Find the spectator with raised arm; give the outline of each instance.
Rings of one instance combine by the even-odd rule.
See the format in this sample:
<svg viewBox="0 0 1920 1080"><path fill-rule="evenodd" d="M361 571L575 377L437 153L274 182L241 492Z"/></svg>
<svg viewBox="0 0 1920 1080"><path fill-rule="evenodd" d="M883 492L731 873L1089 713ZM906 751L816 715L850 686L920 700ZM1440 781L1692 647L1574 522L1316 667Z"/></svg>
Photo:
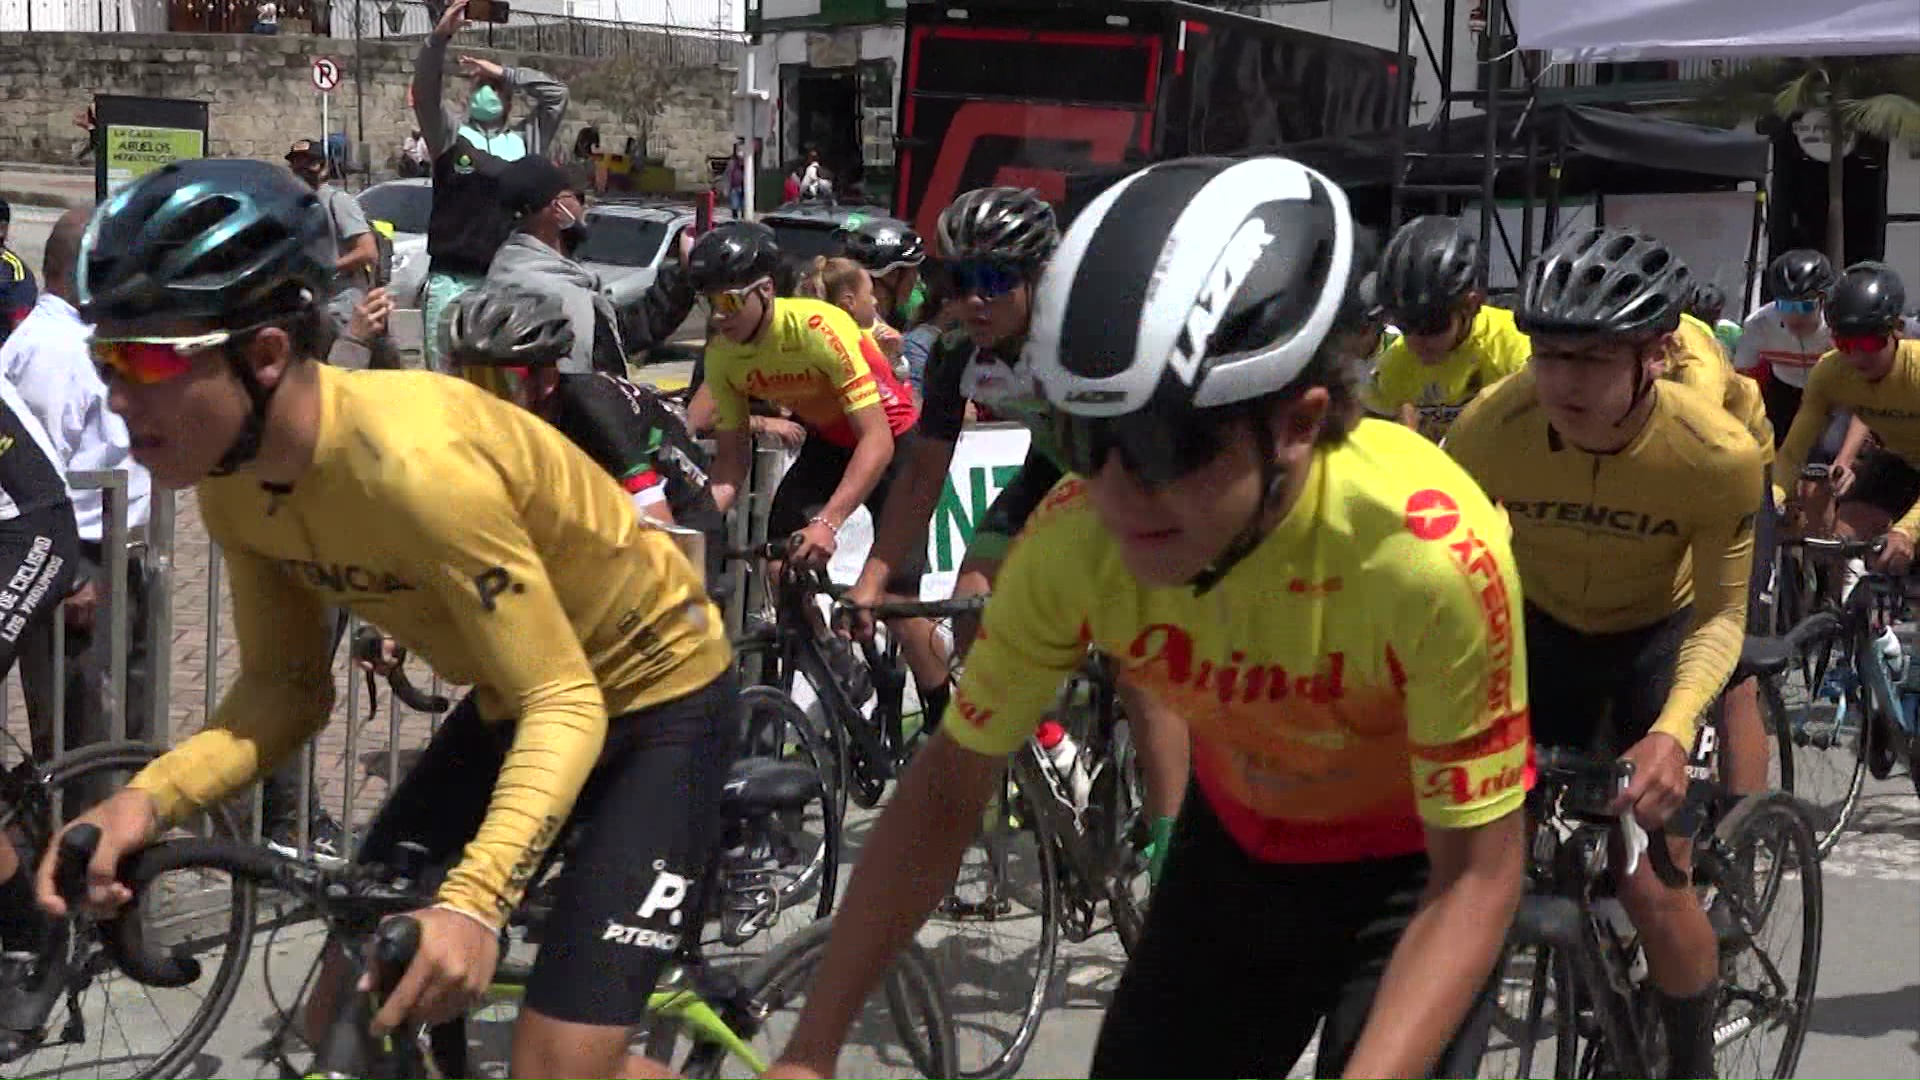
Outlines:
<svg viewBox="0 0 1920 1080"><path fill-rule="evenodd" d="M413 101L417 122L432 154L433 199L428 231L428 252L431 263L423 301L424 345L429 368L446 371L440 355L441 329L448 302L484 279L493 256L514 230L514 221L501 202L497 185L504 166L525 157L550 155L569 102L567 86L544 72L462 54L457 61L469 84L463 122L443 100L442 82L448 43L466 23L466 0L455 0L444 12L417 57L413 83ZM515 118L512 106L516 92L530 103L525 115Z"/></svg>

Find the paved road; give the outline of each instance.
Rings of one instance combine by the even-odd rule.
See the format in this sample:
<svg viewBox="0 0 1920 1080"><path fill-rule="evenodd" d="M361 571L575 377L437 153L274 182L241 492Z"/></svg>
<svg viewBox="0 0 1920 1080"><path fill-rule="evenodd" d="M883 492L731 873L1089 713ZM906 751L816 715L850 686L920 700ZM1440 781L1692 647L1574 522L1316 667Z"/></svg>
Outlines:
<svg viewBox="0 0 1920 1080"><path fill-rule="evenodd" d="M1920 837L1920 803L1904 775L1869 786L1859 833L1846 837L1826 866L1824 953L1813 1025L1799 1069L1803 1076L1920 1077ZM236 658L224 596L208 604L213 565L190 495L182 499L173 588L175 614L170 719L175 732L191 732L203 723L208 689L232 679ZM316 744L321 793L337 815L362 821L386 790L386 777L428 734L429 720L403 711L395 721L383 694L376 719L347 724L348 703L364 718L368 706L341 671L335 722ZM263 1076L256 1053L276 1017L269 988L283 1001L293 996L315 947L311 928L296 928L259 940L235 1006L189 1075L229 1077ZM1104 1002L1123 960L1110 933L1080 946L1063 945L1061 970L1047 1017L1022 1071L1027 1077L1083 1075ZM192 989L139 995L146 1003L90 1033L89 1047L43 1053L15 1074L23 1076L113 1075L79 1062L113 1056L120 1045L151 1045L155 1026L183 1022L195 1003ZM957 962L942 968L951 996L967 1003L992 997L995 969L990 965ZM37 268L52 211L16 207L12 247ZM9 693L6 729L17 738L24 734L17 693ZM955 944L933 931L926 940L947 958ZM993 1035L976 1031L966 1036L975 1054ZM486 1035L485 1046L499 1048L498 1027ZM961 1015L960 1022L980 1027L978 1016Z"/></svg>

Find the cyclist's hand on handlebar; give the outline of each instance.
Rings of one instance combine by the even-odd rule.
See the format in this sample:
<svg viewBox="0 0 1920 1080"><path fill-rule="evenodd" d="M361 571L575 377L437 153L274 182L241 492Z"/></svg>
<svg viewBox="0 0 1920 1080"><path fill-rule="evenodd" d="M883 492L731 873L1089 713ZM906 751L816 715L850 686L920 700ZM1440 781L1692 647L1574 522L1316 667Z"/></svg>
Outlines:
<svg viewBox="0 0 1920 1080"><path fill-rule="evenodd" d="M499 933L477 918L451 909L435 907L411 912L420 927L419 944L415 957L372 1021L372 1031L381 1036L408 1022L434 1024L446 1022L463 1014L491 983L499 957ZM368 973L362 977L360 989L371 990L377 987L374 956L369 956Z"/></svg>
<svg viewBox="0 0 1920 1080"><path fill-rule="evenodd" d="M793 534L788 543L790 561L799 567L812 568L824 568L838 547L835 530L824 520L814 520Z"/></svg>
<svg viewBox="0 0 1920 1080"><path fill-rule="evenodd" d="M360 670L382 677L388 676L404 662L404 653L393 638L382 636L379 641L379 649L376 660L355 659L355 666Z"/></svg>
<svg viewBox="0 0 1920 1080"><path fill-rule="evenodd" d="M1687 750L1675 737L1661 732L1652 732L1631 746L1622 757L1633 765L1632 778L1627 788L1615 801L1611 809L1616 813L1623 813L1630 809L1643 828L1658 829L1683 805L1688 791Z"/></svg>
<svg viewBox="0 0 1920 1080"><path fill-rule="evenodd" d="M1874 559L1873 568L1877 571L1897 575L1905 573L1913 561L1915 550L1915 543L1912 538L1896 530L1890 530L1882 537L1884 547Z"/></svg>
<svg viewBox="0 0 1920 1080"><path fill-rule="evenodd" d="M874 632L874 621L868 609L884 600L884 584L869 583L864 576L841 597L836 627L843 631L843 636L862 641L870 640Z"/></svg>
<svg viewBox="0 0 1920 1080"><path fill-rule="evenodd" d="M1829 466L1827 481L1832 497L1836 499L1843 497L1849 492L1857 479L1855 471L1851 466L1836 462Z"/></svg>
<svg viewBox="0 0 1920 1080"><path fill-rule="evenodd" d="M110 915L133 900L131 890L117 879L116 871L121 858L150 844L159 833L159 822L153 798L142 790L124 789L94 807L60 831L42 856L35 878L35 894L42 909L59 918L70 913L54 882L60 847L59 836L83 822L99 827L102 836L87 867L88 894L86 908L98 917Z"/></svg>

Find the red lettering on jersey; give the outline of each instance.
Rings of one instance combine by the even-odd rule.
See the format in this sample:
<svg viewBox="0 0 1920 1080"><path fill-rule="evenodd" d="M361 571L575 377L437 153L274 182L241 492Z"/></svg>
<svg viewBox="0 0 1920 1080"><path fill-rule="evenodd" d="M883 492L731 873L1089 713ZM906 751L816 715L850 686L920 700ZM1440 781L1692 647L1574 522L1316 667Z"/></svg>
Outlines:
<svg viewBox="0 0 1920 1080"><path fill-rule="evenodd" d="M983 728L991 721L993 714L992 709L983 709L964 696L959 696L954 699L952 704L960 716L971 726L975 728Z"/></svg>
<svg viewBox="0 0 1920 1080"><path fill-rule="evenodd" d="M1405 507L1405 523L1408 530L1421 540L1432 541L1444 539L1456 529L1460 521L1459 506L1449 494L1435 489L1423 489L1410 496Z"/></svg>
<svg viewBox="0 0 1920 1080"><path fill-rule="evenodd" d="M1296 578L1290 581L1288 587L1289 592L1296 594L1327 595L1340 592L1343 586L1343 578L1335 577L1321 582L1311 582L1304 579Z"/></svg>
<svg viewBox="0 0 1920 1080"><path fill-rule="evenodd" d="M1489 664L1487 707L1498 715L1510 710L1513 672L1514 643L1510 596L1504 575L1490 548L1469 527L1464 538L1449 544L1449 550L1457 564L1476 589L1487 631L1486 647Z"/></svg>
<svg viewBox="0 0 1920 1080"><path fill-rule="evenodd" d="M756 368L750 370L746 375L744 391L748 395L765 399L795 392L809 390L815 385L816 379L813 372L769 372Z"/></svg>
<svg viewBox="0 0 1920 1080"><path fill-rule="evenodd" d="M1293 694L1315 705L1327 705L1344 697L1344 654L1336 651L1325 656L1316 672L1294 676L1280 665L1247 664L1247 653L1234 649L1225 665L1203 659L1195 666L1192 637L1179 626L1163 623L1145 627L1129 646L1128 657L1151 665L1158 662L1169 684L1214 694L1222 704L1252 704L1263 697L1268 701L1280 701Z"/></svg>
<svg viewBox="0 0 1920 1080"><path fill-rule="evenodd" d="M1447 764L1477 760L1493 756L1524 742L1530 735L1530 715L1525 709L1498 717L1485 731L1451 743L1435 746L1412 745L1410 750L1413 755L1424 760Z"/></svg>
<svg viewBox="0 0 1920 1080"><path fill-rule="evenodd" d="M1445 797L1457 806L1492 800L1503 792L1524 782L1527 776L1527 767L1523 764L1504 767L1496 774L1485 777L1476 783L1468 769L1458 765L1449 765L1436 770L1427 776L1425 789L1420 797L1429 800Z"/></svg>
<svg viewBox="0 0 1920 1080"><path fill-rule="evenodd" d="M824 338L838 358L844 372L855 375L861 370L855 363L841 336L829 327L822 315L816 314L808 318L806 325Z"/></svg>

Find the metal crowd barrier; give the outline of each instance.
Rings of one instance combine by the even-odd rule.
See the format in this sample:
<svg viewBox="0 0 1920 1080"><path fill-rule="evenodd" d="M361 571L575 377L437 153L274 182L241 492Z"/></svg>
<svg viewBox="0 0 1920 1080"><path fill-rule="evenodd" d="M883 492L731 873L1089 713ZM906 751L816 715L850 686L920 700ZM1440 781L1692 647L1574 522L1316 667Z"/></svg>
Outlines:
<svg viewBox="0 0 1920 1080"><path fill-rule="evenodd" d="M101 490L105 523L101 544L100 598L95 613L96 633L105 634L106 675L100 692L106 731L85 733L88 740L128 738L130 715L146 717L148 730L131 733L163 747L201 727L214 713L222 693L222 554L195 525L182 529L179 520L181 504L173 492L154 486L145 527L134 527L129 521L128 476L123 470L69 473L71 487ZM375 700L385 705L385 769L364 771L359 757L364 744L379 742L378 734L365 730L370 715L366 684L347 647L335 650L335 678L346 675L346 692L336 698L336 714L329 728L345 740L341 768L315 771L315 745L305 748L296 806L312 806L316 785L332 797L318 800L349 829L373 810L364 787L381 772L389 790L399 781L401 753L424 746L439 720L429 715L424 726L381 685ZM747 488L729 522L729 546L744 547L764 540L772 490L786 465L786 454L774 446L757 446ZM176 723L173 687L196 674L190 667L175 671L176 616L195 602L183 589L204 557L204 627L198 638L199 709L186 708ZM129 700L129 656L134 608L127 590L129 563L144 558L146 676L135 700ZM53 619L53 691L50 709L54 755L67 752L66 631L64 618ZM725 615L730 632L739 633L748 612L765 602L758 580L739 562L727 568L733 584ZM0 685L0 705L11 733L4 765L15 756L11 746L26 749L25 695L9 696ZM310 851L309 815L298 815L298 845ZM251 810L256 837L261 826L261 800L255 798ZM350 643L360 621L349 618L341 640ZM431 692L443 693L442 679L431 674ZM409 660L416 673L426 671L422 661ZM182 645L190 652L195 642L183 635Z"/></svg>

